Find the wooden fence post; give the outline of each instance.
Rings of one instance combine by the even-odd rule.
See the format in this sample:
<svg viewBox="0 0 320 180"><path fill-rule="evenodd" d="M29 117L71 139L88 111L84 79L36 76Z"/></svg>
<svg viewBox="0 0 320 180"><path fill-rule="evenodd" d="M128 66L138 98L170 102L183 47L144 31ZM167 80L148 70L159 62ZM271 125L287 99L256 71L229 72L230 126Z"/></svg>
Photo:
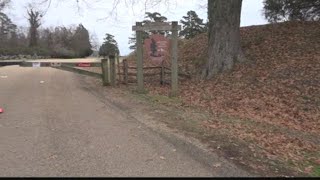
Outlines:
<svg viewBox="0 0 320 180"><path fill-rule="evenodd" d="M173 97L176 97L178 94L178 51L178 22L172 22L172 57L171 64L172 62L171 73L171 93L170 95Z"/></svg>
<svg viewBox="0 0 320 180"><path fill-rule="evenodd" d="M115 61L115 57L114 55L110 55L109 57L110 61L110 83L112 87L113 85L113 88L116 84L116 70Z"/></svg>
<svg viewBox="0 0 320 180"><path fill-rule="evenodd" d="M164 85L165 75L164 61L162 61L161 66L160 79L160 84L163 85Z"/></svg>
<svg viewBox="0 0 320 180"><path fill-rule="evenodd" d="M127 59L124 59L123 62L123 66L124 78L124 82L127 86L128 82L128 64Z"/></svg>
<svg viewBox="0 0 320 180"><path fill-rule="evenodd" d="M117 56L117 66L119 78L119 83L121 80L121 75L120 62L120 58L118 53Z"/></svg>
<svg viewBox="0 0 320 180"><path fill-rule="evenodd" d="M101 62L102 74L103 86L108 86L110 85L109 76L109 68L108 61L110 60L106 59L102 59Z"/></svg>
<svg viewBox="0 0 320 180"><path fill-rule="evenodd" d="M142 37L142 32L141 30L137 30L136 33L136 42L137 64L137 73L138 89L138 93L145 93L144 86L143 68L143 54ZM141 27L142 25L142 23L141 22L137 22L136 25L136 27Z"/></svg>

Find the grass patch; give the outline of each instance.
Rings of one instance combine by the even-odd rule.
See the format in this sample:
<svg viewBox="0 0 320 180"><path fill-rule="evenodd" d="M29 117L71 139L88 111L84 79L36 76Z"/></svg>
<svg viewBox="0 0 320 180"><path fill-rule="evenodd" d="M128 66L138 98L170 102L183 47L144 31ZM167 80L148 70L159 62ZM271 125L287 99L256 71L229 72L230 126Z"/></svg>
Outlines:
<svg viewBox="0 0 320 180"><path fill-rule="evenodd" d="M320 177L320 166L316 166L312 174L312 176L316 177Z"/></svg>
<svg viewBox="0 0 320 180"><path fill-rule="evenodd" d="M181 105L183 101L176 97L171 97L160 95L151 95L147 93L149 92L143 93L145 94L140 94L135 91L132 91L132 94L138 99L154 103L158 104L167 105Z"/></svg>

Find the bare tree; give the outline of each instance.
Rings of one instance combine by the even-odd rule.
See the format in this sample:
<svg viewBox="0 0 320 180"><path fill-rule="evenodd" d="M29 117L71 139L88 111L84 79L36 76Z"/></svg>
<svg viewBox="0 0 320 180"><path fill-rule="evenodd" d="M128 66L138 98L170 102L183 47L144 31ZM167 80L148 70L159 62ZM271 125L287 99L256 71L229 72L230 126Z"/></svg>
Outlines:
<svg viewBox="0 0 320 180"><path fill-rule="evenodd" d="M90 42L92 46L93 51L99 51L100 43L99 45L99 40L97 34L94 32L95 33L91 33L90 36Z"/></svg>
<svg viewBox="0 0 320 180"><path fill-rule="evenodd" d="M11 0L0 0L0 12L4 9L10 4Z"/></svg>
<svg viewBox="0 0 320 180"><path fill-rule="evenodd" d="M30 26L29 32L30 38L29 47L33 47L37 46L38 33L38 29L41 25L41 18L43 17L42 13L38 10L34 9L32 5L29 5L28 9L27 10L28 15L28 19Z"/></svg>
<svg viewBox="0 0 320 180"><path fill-rule="evenodd" d="M4 42L10 38L15 32L17 27L11 20L4 11L9 5L10 4L10 0L0 0L0 42ZM2 45L4 44L6 43L2 43Z"/></svg>

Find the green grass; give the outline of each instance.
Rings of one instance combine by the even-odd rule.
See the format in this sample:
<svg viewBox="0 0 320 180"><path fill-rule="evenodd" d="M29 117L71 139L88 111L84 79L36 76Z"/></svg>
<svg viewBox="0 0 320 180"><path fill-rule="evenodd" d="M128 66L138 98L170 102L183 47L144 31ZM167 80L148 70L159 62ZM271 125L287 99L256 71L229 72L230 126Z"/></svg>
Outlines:
<svg viewBox="0 0 320 180"><path fill-rule="evenodd" d="M313 173L312 172L312 176L316 177L320 177L320 166L316 166Z"/></svg>
<svg viewBox="0 0 320 180"><path fill-rule="evenodd" d="M170 97L161 95L150 95L147 90L146 93L142 94L140 94L135 91L132 92L135 97L141 100L148 101L154 103L158 103L164 105L178 105L182 103L182 101L178 98L174 97Z"/></svg>
<svg viewBox="0 0 320 180"><path fill-rule="evenodd" d="M163 104L172 104L181 103L181 100L178 98L171 98L167 96L155 95L153 96L151 96L151 100L154 102L160 103Z"/></svg>

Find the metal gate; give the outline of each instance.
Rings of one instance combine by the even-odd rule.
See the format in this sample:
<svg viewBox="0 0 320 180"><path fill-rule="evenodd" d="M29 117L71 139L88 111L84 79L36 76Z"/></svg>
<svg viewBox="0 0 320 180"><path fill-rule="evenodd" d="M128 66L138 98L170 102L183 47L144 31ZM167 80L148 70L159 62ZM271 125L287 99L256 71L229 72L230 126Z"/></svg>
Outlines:
<svg viewBox="0 0 320 180"><path fill-rule="evenodd" d="M98 62L27 62L25 61L20 64L21 67L49 67L66 71L89 76L98 78L102 78L102 74L97 73L88 71L83 69L78 69L78 68L97 67L101 67L101 61L100 63Z"/></svg>
<svg viewBox="0 0 320 180"><path fill-rule="evenodd" d="M0 61L0 67L3 66L18 65L21 67L33 67L37 68L44 67L49 67L62 70L79 74L93 77L97 78L102 79L103 85L106 86L116 86L116 67L115 62L117 58L118 63L119 61L120 56L114 56L110 55L108 59L104 59L92 62L88 62L80 61L82 62L77 62L70 60L66 62L68 60L55 60L57 61L51 60L32 60L28 61L18 60L14 60ZM89 67L100 67L102 71L102 73L98 73L85 70L85 69ZM84 68L84 69L78 69L80 68Z"/></svg>

